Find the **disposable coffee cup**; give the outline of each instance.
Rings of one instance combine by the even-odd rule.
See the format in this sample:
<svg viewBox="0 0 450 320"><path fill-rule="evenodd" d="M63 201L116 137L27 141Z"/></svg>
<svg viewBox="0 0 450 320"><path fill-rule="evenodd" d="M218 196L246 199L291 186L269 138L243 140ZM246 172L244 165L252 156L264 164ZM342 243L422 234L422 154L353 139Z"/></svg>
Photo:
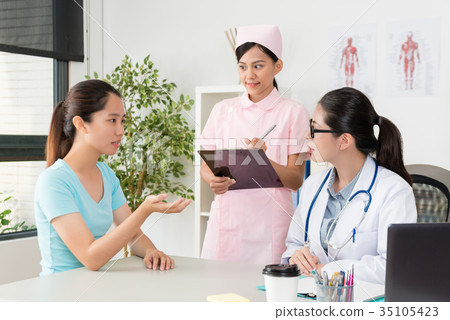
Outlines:
<svg viewBox="0 0 450 320"><path fill-rule="evenodd" d="M274 264L272 265L266 265L262 272L264 276L266 292L266 298L268 302L295 302L297 297L298 279L300 272L297 265Z"/></svg>
<svg viewBox="0 0 450 320"><path fill-rule="evenodd" d="M332 286L321 284L316 284L316 296L318 302L354 302L354 285L346 286Z"/></svg>

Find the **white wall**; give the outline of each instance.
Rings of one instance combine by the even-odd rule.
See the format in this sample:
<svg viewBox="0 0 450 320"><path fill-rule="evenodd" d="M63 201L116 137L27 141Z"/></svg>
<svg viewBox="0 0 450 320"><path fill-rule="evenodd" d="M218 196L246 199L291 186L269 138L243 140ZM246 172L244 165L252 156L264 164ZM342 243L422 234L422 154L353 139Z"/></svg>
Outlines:
<svg viewBox="0 0 450 320"><path fill-rule="evenodd" d="M284 39L283 51L284 69L277 79L280 86L286 88L294 84L288 94L292 98L301 102L312 112L316 103L326 91L327 55L320 56L328 46L328 31L330 26L347 25L358 19L359 24L376 23L378 27L377 46L377 70L376 95L372 99L378 113L391 119L397 124L404 137L405 164L426 163L437 165L450 170L450 129L447 123L450 118L450 9L450 2L443 0L399 0L395 1L381 0L327 0L319 1L293 0L275 1L264 0L240 1L236 0L220 1L203 0L179 1L130 1L111 0L107 1L87 1L92 17L99 21L105 32L90 19L89 64L72 63L71 78L72 84L84 79L85 72L109 72L119 63L125 53L138 60L150 53L162 77L167 78L178 85L178 93L188 94L193 97L196 86L237 84L238 80L234 57L223 31L234 26L268 23L277 24L280 28ZM386 98L384 93L385 41L387 23L391 21L441 17L439 94L433 97L411 98ZM193 207L181 215L163 217L149 231L158 246L172 254L193 255ZM185 183L189 185L193 182L193 170L190 178Z"/></svg>

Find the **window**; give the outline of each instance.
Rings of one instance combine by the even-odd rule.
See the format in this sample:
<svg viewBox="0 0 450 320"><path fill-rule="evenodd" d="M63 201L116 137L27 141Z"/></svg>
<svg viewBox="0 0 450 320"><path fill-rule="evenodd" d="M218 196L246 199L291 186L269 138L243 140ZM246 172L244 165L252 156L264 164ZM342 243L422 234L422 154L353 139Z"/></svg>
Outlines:
<svg viewBox="0 0 450 320"><path fill-rule="evenodd" d="M53 59L25 55L0 52L0 113L3 119L0 128L0 135L47 135L48 131L52 112L53 98Z"/></svg>
<svg viewBox="0 0 450 320"><path fill-rule="evenodd" d="M0 52L0 112L2 116L2 126L0 126L0 155L2 160L25 159L30 156L30 160L40 159L42 161L14 161L0 162L0 233L9 233L25 230L34 226L34 212L33 203L35 182L39 174L45 167L44 155L45 137L48 133L54 101L53 79L54 75L54 59Z"/></svg>
<svg viewBox="0 0 450 320"><path fill-rule="evenodd" d="M16 237L20 237L20 231L34 226L34 188L37 177L45 167L44 155L45 143L55 102L63 99L67 91L68 73L68 61L73 60L83 62L84 58L83 37L83 0L65 1L43 0L0 0L0 110L2 117L0 129L0 240L10 239L12 234Z"/></svg>

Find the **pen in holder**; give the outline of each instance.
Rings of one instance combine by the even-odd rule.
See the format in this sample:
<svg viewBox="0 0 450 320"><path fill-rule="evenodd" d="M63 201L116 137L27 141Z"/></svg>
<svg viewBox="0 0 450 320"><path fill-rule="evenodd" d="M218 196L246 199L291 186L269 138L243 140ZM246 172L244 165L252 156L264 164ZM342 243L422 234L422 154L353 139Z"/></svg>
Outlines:
<svg viewBox="0 0 450 320"><path fill-rule="evenodd" d="M330 280L328 283L328 275L326 271L323 271L323 281L320 281L321 279L316 280L316 291L317 301L326 302L354 302L354 265L352 265L350 270L348 270L347 275L344 271L336 272L332 275ZM317 273L313 272L314 276Z"/></svg>
<svg viewBox="0 0 450 320"><path fill-rule="evenodd" d="M316 294L318 302L354 302L354 295L353 293L354 285L345 286L341 286L337 285L333 286L322 284L316 283Z"/></svg>

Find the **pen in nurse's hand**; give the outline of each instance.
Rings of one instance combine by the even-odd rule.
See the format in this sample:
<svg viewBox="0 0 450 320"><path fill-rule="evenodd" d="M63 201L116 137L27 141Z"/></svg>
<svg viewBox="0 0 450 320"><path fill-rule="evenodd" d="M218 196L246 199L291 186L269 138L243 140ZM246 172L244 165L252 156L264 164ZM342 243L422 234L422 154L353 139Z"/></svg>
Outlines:
<svg viewBox="0 0 450 320"><path fill-rule="evenodd" d="M275 124L267 130L260 138L260 140L264 139L276 126L276 124Z"/></svg>

